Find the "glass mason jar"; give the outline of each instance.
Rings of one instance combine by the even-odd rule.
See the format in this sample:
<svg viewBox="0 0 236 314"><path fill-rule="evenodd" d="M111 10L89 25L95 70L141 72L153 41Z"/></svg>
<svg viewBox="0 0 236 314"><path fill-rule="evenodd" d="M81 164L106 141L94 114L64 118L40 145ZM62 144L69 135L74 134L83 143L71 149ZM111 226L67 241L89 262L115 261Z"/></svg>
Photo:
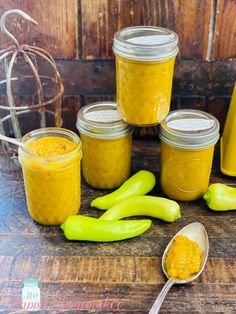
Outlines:
<svg viewBox="0 0 236 314"><path fill-rule="evenodd" d="M168 197L176 200L187 201L194 200L202 197L208 188L212 165L214 150L215 145L219 138L219 123L217 119L210 114L197 110L177 110L169 113L166 119L161 123L159 135L161 140L161 187L163 191Z"/></svg>
<svg viewBox="0 0 236 314"><path fill-rule="evenodd" d="M85 181L94 188L103 189L111 189L119 186L129 177L131 168L132 127L123 122L117 110L116 102L96 102L81 108L78 114L77 127L79 131L83 147L82 171Z"/></svg>
<svg viewBox="0 0 236 314"><path fill-rule="evenodd" d="M81 185L80 164L82 155L81 142L77 134L71 131L65 129L51 127L53 128L46 128L38 129L26 134L21 140L31 148L36 151L37 155L33 155L24 149L19 148L19 160L22 166L24 179L27 203L29 212L33 219L39 223L47 225L60 225L68 216L77 214L80 208L81 194Z"/></svg>
<svg viewBox="0 0 236 314"><path fill-rule="evenodd" d="M175 58L178 52L178 38L177 34L170 30L165 28L148 26L137 26L135 27L127 27L115 33L114 38L113 50L115 55L116 67L116 83L117 103L118 109L124 121L130 125L145 126L155 125L161 122L167 115L169 111L170 105L173 75Z"/></svg>

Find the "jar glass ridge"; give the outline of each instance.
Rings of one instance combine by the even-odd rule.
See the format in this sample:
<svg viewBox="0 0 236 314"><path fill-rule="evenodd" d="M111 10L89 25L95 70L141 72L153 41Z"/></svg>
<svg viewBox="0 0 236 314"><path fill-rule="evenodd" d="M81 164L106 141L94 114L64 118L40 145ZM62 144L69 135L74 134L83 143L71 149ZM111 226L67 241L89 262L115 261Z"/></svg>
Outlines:
<svg viewBox="0 0 236 314"><path fill-rule="evenodd" d="M133 128L123 122L117 110L116 102L97 102L89 105L85 106L79 111L76 125L80 133L83 147L82 172L86 182L94 188L103 189L110 189L115 188L122 184L129 176L131 168L131 157L132 135Z"/></svg>
<svg viewBox="0 0 236 314"><path fill-rule="evenodd" d="M175 58L178 52L178 37L174 31L160 27L140 26L125 28L117 32L114 36L113 50L115 55L116 71L117 107L124 121L129 124L140 126L148 126L155 125L163 121L169 112L174 68Z"/></svg>
<svg viewBox="0 0 236 314"><path fill-rule="evenodd" d="M187 201L194 200L202 197L208 188L210 177L213 157L215 144L219 138L219 123L217 119L210 114L197 110L178 110L170 112L165 121L161 122L159 136L161 140L161 186L164 193L169 197L176 200Z"/></svg>

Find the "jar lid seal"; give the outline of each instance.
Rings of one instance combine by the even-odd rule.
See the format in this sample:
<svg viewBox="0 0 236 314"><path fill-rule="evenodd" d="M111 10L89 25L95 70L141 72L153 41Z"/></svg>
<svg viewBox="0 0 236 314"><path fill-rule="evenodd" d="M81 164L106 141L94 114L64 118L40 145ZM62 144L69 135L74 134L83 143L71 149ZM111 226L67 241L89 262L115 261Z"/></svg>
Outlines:
<svg viewBox="0 0 236 314"><path fill-rule="evenodd" d="M151 26L137 26L133 27L128 27L121 30L115 33L114 38L113 49L114 53L122 57L134 60L147 61L153 61L164 60L176 56L178 52L178 37L176 33L166 28Z"/></svg>
<svg viewBox="0 0 236 314"><path fill-rule="evenodd" d="M77 129L83 134L93 137L98 138L118 138L123 136L131 131L133 127L123 122L121 117L117 109L117 106L115 102L103 101L105 102L95 102L85 106L81 108L78 113L76 125Z"/></svg>
<svg viewBox="0 0 236 314"><path fill-rule="evenodd" d="M219 123L217 119L213 116L205 112L199 110L189 109L184 109L182 110L176 110L169 113L165 120L161 123L160 128L159 136L163 141L168 143L176 147L185 148L200 148L207 147L217 142L219 138Z"/></svg>

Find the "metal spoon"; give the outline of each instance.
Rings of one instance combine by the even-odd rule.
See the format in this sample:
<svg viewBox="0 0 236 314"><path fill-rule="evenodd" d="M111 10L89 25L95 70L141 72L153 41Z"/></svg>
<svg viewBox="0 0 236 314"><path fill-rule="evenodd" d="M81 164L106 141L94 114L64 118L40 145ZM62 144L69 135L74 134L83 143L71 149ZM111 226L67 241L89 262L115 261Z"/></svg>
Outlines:
<svg viewBox="0 0 236 314"><path fill-rule="evenodd" d="M169 290L173 284L183 284L188 283L196 279L200 275L204 268L208 257L209 245L208 236L206 231L203 225L197 221L186 226L179 231L172 239L167 246L163 254L162 259L162 269L164 273L168 280L162 289L160 293L149 312L149 314L156 314L158 313L166 295ZM175 238L178 234L182 234L186 236L191 240L197 242L202 252L202 263L201 268L199 272L194 274L187 279L183 280L175 278L168 277L167 271L165 267L165 260L168 252Z"/></svg>
<svg viewBox="0 0 236 314"><path fill-rule="evenodd" d="M3 140L11 143L21 147L27 151L29 151L27 152L33 155L36 156L36 152L28 146L25 144L14 138L11 138L6 136L2 134L0 134L0 140Z"/></svg>

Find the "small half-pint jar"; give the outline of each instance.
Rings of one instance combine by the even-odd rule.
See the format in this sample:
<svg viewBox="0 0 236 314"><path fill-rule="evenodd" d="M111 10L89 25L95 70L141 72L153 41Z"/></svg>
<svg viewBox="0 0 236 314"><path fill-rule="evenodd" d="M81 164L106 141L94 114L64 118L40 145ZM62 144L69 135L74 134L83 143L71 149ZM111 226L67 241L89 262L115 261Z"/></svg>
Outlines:
<svg viewBox="0 0 236 314"><path fill-rule="evenodd" d="M161 164L160 175L161 187L164 193L170 198L182 201L189 201L201 198L208 189L212 165L214 150L215 145L219 138L219 122L215 117L205 112L197 110L185 109L170 112L166 119L161 123L160 128L159 136L161 140Z"/></svg>
<svg viewBox="0 0 236 314"><path fill-rule="evenodd" d="M98 189L112 189L119 186L129 177L131 169L132 127L123 122L119 113L118 114L116 103L112 102L95 102L80 109L77 120L77 129L79 130L83 148L82 169L83 176L86 182L91 186Z"/></svg>
<svg viewBox="0 0 236 314"><path fill-rule="evenodd" d="M31 216L36 222L46 225L59 225L63 223L68 216L77 214L79 210L81 202L81 181L80 166L82 154L81 143L79 136L75 133L67 129L52 127L34 130L28 133L22 138L22 142L31 148L36 154L32 154L23 148L19 148L19 160L22 166L26 195L28 209Z"/></svg>
<svg viewBox="0 0 236 314"><path fill-rule="evenodd" d="M175 58L178 52L178 37L176 33L168 29L159 27L149 26L137 26L125 28L115 33L114 38L113 50L115 55L116 67L116 83L117 105L123 120L130 125L145 126L155 125L161 122L167 115L169 111Z"/></svg>

